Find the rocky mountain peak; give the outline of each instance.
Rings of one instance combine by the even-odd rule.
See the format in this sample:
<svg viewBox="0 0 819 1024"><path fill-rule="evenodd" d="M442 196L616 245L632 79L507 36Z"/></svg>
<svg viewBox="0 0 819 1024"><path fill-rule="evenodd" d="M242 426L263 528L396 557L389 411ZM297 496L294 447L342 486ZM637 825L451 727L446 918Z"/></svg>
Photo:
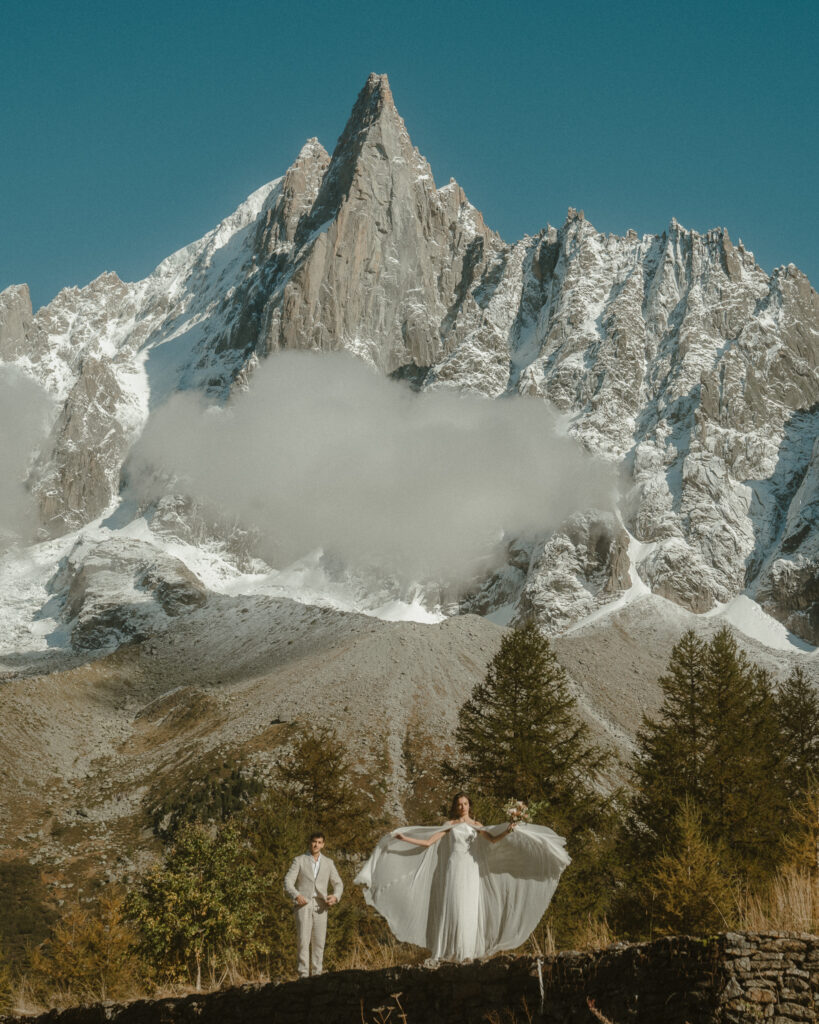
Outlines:
<svg viewBox="0 0 819 1024"><path fill-rule="evenodd" d="M11 285L0 293L0 360L12 360L24 353L33 314L29 290L27 285Z"/></svg>
<svg viewBox="0 0 819 1024"><path fill-rule="evenodd" d="M348 123L347 128L357 123L363 127L367 124L374 122L386 112L398 116L387 75L383 74L371 73L359 94Z"/></svg>
<svg viewBox="0 0 819 1024"><path fill-rule="evenodd" d="M261 257L269 262L259 319L265 328L257 349L262 354L281 348L352 349L371 364L389 373L410 365L425 368L435 362L468 330L481 326L482 313L472 294L502 244L454 181L437 191L429 165L413 146L403 121L396 110L386 75L369 76L330 158L311 141L286 175L278 198L265 226Z"/></svg>
<svg viewBox="0 0 819 1024"><path fill-rule="evenodd" d="M374 167L381 163L410 166L420 159L414 151L405 126L395 106L386 75L371 74L359 95L344 129L337 143L310 216L299 229L301 240L335 216L342 203L350 196L354 183L366 192L368 179L372 177Z"/></svg>
<svg viewBox="0 0 819 1024"><path fill-rule="evenodd" d="M309 216L325 173L330 162L330 156L317 138L311 138L302 147L296 159L285 174L278 192L271 195L272 205L266 212L260 228L261 234L258 248L268 256L285 244L293 243L300 222Z"/></svg>

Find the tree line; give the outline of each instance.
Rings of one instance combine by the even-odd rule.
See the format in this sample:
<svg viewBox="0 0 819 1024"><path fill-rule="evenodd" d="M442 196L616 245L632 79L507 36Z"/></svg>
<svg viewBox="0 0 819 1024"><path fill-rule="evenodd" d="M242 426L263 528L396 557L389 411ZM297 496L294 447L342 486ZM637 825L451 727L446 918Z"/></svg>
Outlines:
<svg viewBox="0 0 819 1024"><path fill-rule="evenodd" d="M660 685L663 700L657 714L644 718L628 764L595 741L548 639L532 623L505 636L483 679L460 709L450 755L442 763L430 744L425 761L416 754L408 776L426 781L406 797L414 812L435 820L453 789L467 789L484 821L500 820L510 798L526 800L533 819L566 836L573 860L536 935L540 948L679 932L701 934L741 925L748 901L791 874L815 893L819 839L819 703L816 688L799 668L779 682L746 657L727 628L706 641L687 631L674 647ZM212 984L228 978L290 975L294 944L291 908L281 893L283 873L314 827L324 828L347 883L380 834L394 825L333 729L295 726L268 780L235 768L149 809L154 826L166 845L163 859L124 890L110 890L95 907L70 907L28 961L29 978L49 980L67 1003L104 994L115 999L160 983ZM423 958L423 952L398 945L352 885L331 918L326 967L382 965ZM0 954L0 1003L13 982Z"/></svg>

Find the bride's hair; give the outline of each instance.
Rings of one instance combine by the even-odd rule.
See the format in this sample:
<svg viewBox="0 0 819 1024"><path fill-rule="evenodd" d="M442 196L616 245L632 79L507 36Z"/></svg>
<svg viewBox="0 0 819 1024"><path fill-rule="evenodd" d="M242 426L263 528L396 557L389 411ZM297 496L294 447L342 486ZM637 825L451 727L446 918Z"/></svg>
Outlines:
<svg viewBox="0 0 819 1024"><path fill-rule="evenodd" d="M472 804L471 799L467 793L463 792L458 792L453 796L449 813L449 818L452 819L459 817L459 813L458 802L460 798L465 797L469 805L469 815L472 816Z"/></svg>

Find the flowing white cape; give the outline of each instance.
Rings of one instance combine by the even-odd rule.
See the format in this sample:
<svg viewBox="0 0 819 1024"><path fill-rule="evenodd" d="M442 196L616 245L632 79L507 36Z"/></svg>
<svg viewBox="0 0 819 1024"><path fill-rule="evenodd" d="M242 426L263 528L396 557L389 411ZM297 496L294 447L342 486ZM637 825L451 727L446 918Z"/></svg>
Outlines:
<svg viewBox="0 0 819 1024"><path fill-rule="evenodd" d="M480 868L478 899L478 940L475 955L482 956L517 947L527 939L537 925L551 899L563 871L570 862L564 839L547 827L521 823L507 836L495 843L477 836L472 846ZM420 847L395 838L394 832L381 839L354 881L363 886L366 901L384 916L397 939L434 950L436 937L445 925L443 889L448 851L447 836L429 847ZM427 839L436 833L452 829L452 823L434 827L406 827L396 831L414 838ZM498 835L509 827L504 824L483 827L491 835Z"/></svg>

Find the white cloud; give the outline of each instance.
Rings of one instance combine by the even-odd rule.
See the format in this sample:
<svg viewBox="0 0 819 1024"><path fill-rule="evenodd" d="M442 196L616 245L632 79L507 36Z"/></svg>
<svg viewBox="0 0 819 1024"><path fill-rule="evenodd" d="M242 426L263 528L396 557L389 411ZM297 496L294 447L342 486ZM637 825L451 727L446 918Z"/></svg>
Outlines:
<svg viewBox="0 0 819 1024"><path fill-rule="evenodd" d="M280 567L319 547L352 566L394 573L408 580L430 578L451 581L468 576L503 537L547 531L580 506L612 507L615 482L613 470L555 431L555 419L542 400L515 398L491 400L440 392L417 393L377 375L360 362L344 355L285 353L270 357L257 369L248 392L237 394L226 407L205 407L194 394L178 394L154 414L133 453L128 470L131 483L143 497L158 497L167 487L168 474L177 479L172 486L261 532L266 560Z"/></svg>

